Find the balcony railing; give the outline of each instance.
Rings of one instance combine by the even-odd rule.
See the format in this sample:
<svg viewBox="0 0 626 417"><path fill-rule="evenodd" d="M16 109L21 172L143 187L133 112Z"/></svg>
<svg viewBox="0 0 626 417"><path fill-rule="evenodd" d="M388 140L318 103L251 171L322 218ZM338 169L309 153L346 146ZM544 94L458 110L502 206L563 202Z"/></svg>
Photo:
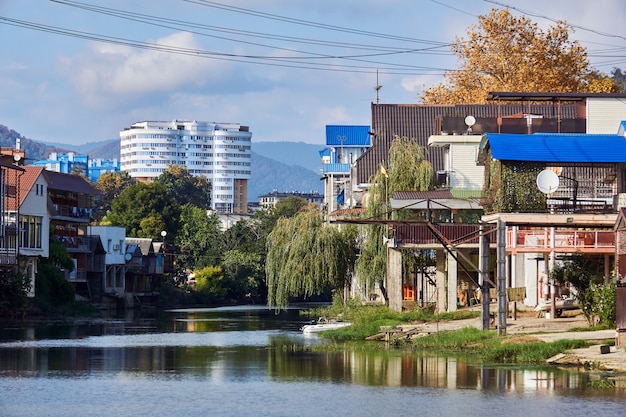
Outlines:
<svg viewBox="0 0 626 417"><path fill-rule="evenodd" d="M72 236L52 236L56 240L63 243L67 249L71 251L72 249L84 251L89 249L89 239L87 238Z"/></svg>
<svg viewBox="0 0 626 417"><path fill-rule="evenodd" d="M572 252L613 251L615 246L615 232L605 230L589 231L555 230L554 237L554 246L551 240L552 234L550 228L531 230L516 230L510 227L507 231L507 249L512 249L523 252L548 252L554 250L560 252Z"/></svg>
<svg viewBox="0 0 626 417"><path fill-rule="evenodd" d="M17 255L15 251L10 251L3 250L0 254L0 266L10 266L17 265Z"/></svg>
<svg viewBox="0 0 626 417"><path fill-rule="evenodd" d="M54 204L55 212L53 215L60 216L77 218L78 219L90 219L92 213L91 210L85 208L81 208L74 206L64 205L58 204Z"/></svg>
<svg viewBox="0 0 626 417"><path fill-rule="evenodd" d="M327 164L322 164L324 174L329 173L346 173L346 174L350 172L350 164L344 163L329 163Z"/></svg>
<svg viewBox="0 0 626 417"><path fill-rule="evenodd" d="M398 225L394 226L394 234L397 244L439 245L442 243L437 236L442 236L444 239L453 244L467 244L478 245L479 241L479 237L478 233L480 228L479 224L434 224L433 227L437 231L437 235L425 224L415 224L413 225Z"/></svg>

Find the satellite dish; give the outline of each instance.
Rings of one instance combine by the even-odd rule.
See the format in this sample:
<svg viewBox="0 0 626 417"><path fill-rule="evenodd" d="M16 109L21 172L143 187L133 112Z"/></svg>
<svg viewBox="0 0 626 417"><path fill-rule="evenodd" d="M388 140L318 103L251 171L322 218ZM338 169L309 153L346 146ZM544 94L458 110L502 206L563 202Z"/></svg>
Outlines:
<svg viewBox="0 0 626 417"><path fill-rule="evenodd" d="M465 123L468 127L472 127L476 122L476 118L470 115L465 118Z"/></svg>
<svg viewBox="0 0 626 417"><path fill-rule="evenodd" d="M132 258L132 254L130 253L126 253L124 257L126 261L130 261Z"/></svg>
<svg viewBox="0 0 626 417"><path fill-rule="evenodd" d="M557 190L560 182L558 175L554 171L547 169L545 169L539 173L536 180L537 186L541 192L546 194L550 194Z"/></svg>

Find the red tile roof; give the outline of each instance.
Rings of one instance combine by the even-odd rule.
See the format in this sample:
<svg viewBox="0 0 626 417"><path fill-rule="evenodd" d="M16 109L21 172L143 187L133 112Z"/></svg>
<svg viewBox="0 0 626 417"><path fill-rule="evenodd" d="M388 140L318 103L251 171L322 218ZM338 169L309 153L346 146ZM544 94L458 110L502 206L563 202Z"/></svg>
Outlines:
<svg viewBox="0 0 626 417"><path fill-rule="evenodd" d="M24 166L25 173L20 177L19 198L19 205L21 206L28 194L39 177L44 169L43 167Z"/></svg>

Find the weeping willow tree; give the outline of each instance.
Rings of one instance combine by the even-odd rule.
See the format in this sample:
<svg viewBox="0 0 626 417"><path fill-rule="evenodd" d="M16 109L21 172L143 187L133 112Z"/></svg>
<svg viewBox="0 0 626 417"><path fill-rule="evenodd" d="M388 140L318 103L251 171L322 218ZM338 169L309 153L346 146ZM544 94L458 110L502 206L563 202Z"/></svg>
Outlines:
<svg viewBox="0 0 626 417"><path fill-rule="evenodd" d="M355 257L354 245L356 234L353 228L338 229L325 224L317 207L313 205L305 208L291 218L280 218L268 237L267 245L266 275L268 291L268 305L281 309L287 306L290 298L300 296L307 297L321 293L328 289L343 291L353 269Z"/></svg>
<svg viewBox="0 0 626 417"><path fill-rule="evenodd" d="M424 191L432 189L434 185L434 171L430 162L425 159L424 150L416 140L403 137L395 137L389 150L389 161L388 170L383 164L370 180L371 186L368 193L365 215L367 219L385 220L391 218L389 206L389 198L397 191ZM356 264L356 273L364 284L370 289L377 282L386 300L387 298L384 282L386 276L387 254L383 239L389 236L388 226L383 224L373 224L365 227L364 240L359 257Z"/></svg>

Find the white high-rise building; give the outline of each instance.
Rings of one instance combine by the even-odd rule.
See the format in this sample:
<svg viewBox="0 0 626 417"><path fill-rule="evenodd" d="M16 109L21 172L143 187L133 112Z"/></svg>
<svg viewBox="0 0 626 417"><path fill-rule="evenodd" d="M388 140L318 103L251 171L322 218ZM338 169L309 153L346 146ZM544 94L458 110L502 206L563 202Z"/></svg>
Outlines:
<svg viewBox="0 0 626 417"><path fill-rule="evenodd" d="M128 172L130 176L140 181L148 182L159 176L169 165L184 165L192 175L203 175L212 182L211 208L221 213L230 213L247 214L247 182L251 175L251 140L252 134L247 126L234 123L218 123L174 120L170 122L160 121L148 121L138 122L120 132L121 144L121 170Z"/></svg>

